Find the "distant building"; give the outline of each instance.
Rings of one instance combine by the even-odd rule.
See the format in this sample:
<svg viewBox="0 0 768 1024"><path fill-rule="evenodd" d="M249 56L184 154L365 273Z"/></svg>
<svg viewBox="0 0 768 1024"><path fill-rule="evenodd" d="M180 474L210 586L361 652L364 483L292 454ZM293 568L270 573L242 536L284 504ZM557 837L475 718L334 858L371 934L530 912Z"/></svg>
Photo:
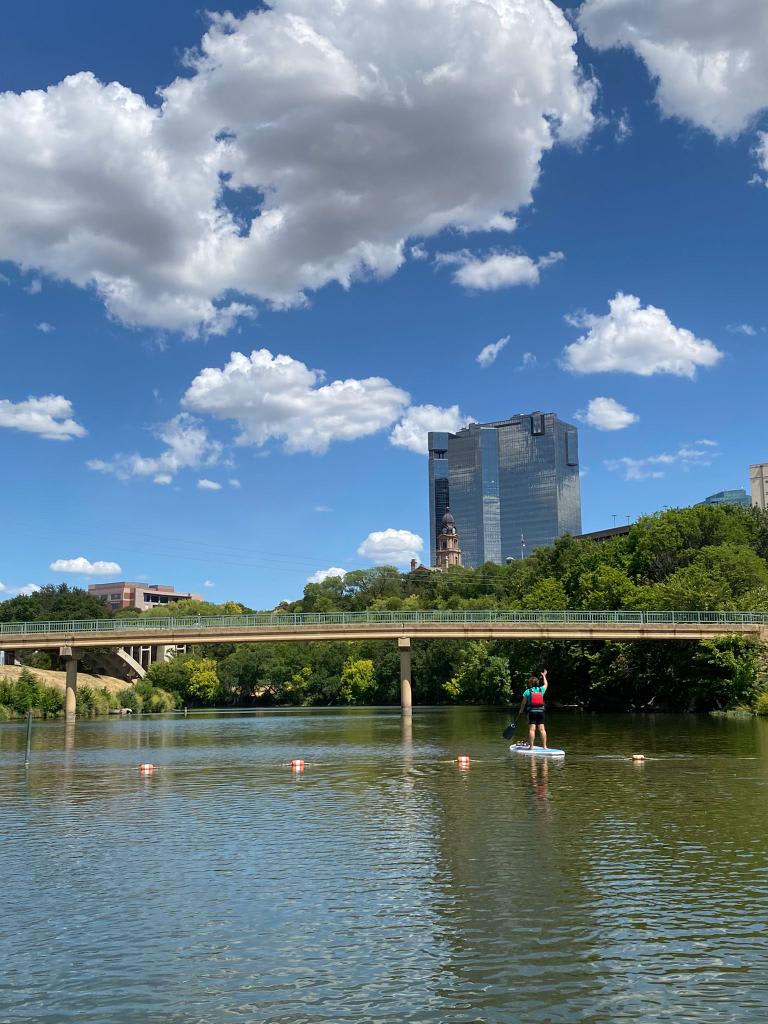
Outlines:
<svg viewBox="0 0 768 1024"><path fill-rule="evenodd" d="M464 566L475 567L487 561L502 563L509 558L518 558L538 547L551 544L564 533L581 533L580 491L577 429L551 413L536 412L504 420L471 425L455 433L429 432L429 503L431 563L437 565L438 538L449 504L460 539Z"/></svg>
<svg viewBox="0 0 768 1024"><path fill-rule="evenodd" d="M752 503L749 496L743 487L738 489L726 490L718 492L707 497L700 504L717 505L732 505L746 507L751 507Z"/></svg>
<svg viewBox="0 0 768 1024"><path fill-rule="evenodd" d="M628 535L631 529L631 525L627 524L621 526L603 529L582 534L574 535L574 540L588 540L596 542L602 542L610 540L615 537Z"/></svg>
<svg viewBox="0 0 768 1024"><path fill-rule="evenodd" d="M768 463L750 465L750 477L751 499L752 505L764 510L768 507Z"/></svg>
<svg viewBox="0 0 768 1024"><path fill-rule="evenodd" d="M158 606L175 603L181 600L203 601L202 595L176 592L173 587L153 584L151 585L135 582L89 584L88 591L89 595L102 600L111 611L117 611L128 608L145 611Z"/></svg>

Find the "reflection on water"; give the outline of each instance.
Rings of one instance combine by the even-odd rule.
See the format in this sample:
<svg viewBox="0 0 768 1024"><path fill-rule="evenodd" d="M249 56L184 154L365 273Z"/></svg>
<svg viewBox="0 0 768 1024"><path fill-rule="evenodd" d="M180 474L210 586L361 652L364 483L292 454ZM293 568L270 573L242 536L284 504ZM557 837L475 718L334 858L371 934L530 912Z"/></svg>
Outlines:
<svg viewBox="0 0 768 1024"><path fill-rule="evenodd" d="M4 884L0 955L0 1023L210 1024L224 1020L298 1024L329 1022L463 1022L760 1021L768 1010L766 827L768 823L768 729L765 722L668 716L551 718L551 741L568 751L563 762L510 755L500 734L507 720L502 713L473 709L416 709L410 718L391 711L291 712L36 724L31 767L23 769L24 726L0 726L0 837ZM159 766L154 775L140 776L135 766L147 760ZM307 762L303 774L290 771L295 756ZM455 762L460 753L471 755L468 771ZM640 766L627 758L637 750L648 757Z"/></svg>

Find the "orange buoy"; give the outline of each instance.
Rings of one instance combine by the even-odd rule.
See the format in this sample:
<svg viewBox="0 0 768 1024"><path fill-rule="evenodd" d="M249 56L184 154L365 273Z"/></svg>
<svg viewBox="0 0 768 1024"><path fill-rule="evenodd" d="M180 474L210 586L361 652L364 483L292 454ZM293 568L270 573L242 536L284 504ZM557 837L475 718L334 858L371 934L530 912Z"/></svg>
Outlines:
<svg viewBox="0 0 768 1024"><path fill-rule="evenodd" d="M144 774L151 774L156 768L155 764L147 763L143 763L138 766L139 773Z"/></svg>
<svg viewBox="0 0 768 1024"><path fill-rule="evenodd" d="M467 755L460 755L456 758L459 768L469 768L470 764L470 757Z"/></svg>
<svg viewBox="0 0 768 1024"><path fill-rule="evenodd" d="M296 772L300 772L304 770L305 764L304 759L292 759L291 764L292 769Z"/></svg>

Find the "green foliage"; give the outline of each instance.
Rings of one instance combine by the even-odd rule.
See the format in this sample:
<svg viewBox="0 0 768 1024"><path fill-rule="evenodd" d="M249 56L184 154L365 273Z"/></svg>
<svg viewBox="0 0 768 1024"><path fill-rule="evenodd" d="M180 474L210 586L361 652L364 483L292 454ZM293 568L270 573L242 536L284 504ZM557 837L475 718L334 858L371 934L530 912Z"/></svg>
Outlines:
<svg viewBox="0 0 768 1024"><path fill-rule="evenodd" d="M491 645L485 641L474 641L467 644L461 654L457 673L443 686L450 699L463 702L490 704L509 704L513 695L510 668L506 658L491 653Z"/></svg>
<svg viewBox="0 0 768 1024"><path fill-rule="evenodd" d="M245 606L237 602L231 601L220 604L186 599L162 604L140 613L140 618L177 618L198 616L242 615L248 611Z"/></svg>
<svg viewBox="0 0 768 1024"><path fill-rule="evenodd" d="M177 701L186 705L213 705L221 698L221 689L215 659L185 655L181 655L164 662L156 662L150 666L140 688L137 684L136 690L143 696L145 692L149 695L157 688L172 694Z"/></svg>
<svg viewBox="0 0 768 1024"><path fill-rule="evenodd" d="M350 657L345 661L341 675L341 683L339 691L339 699L344 703L365 703L369 701L375 687L375 677L374 664L371 659L357 659Z"/></svg>
<svg viewBox="0 0 768 1024"><path fill-rule="evenodd" d="M53 668L51 655L46 651L32 651L28 652L23 652L21 659L23 664L30 668L36 669L49 670Z"/></svg>
<svg viewBox="0 0 768 1024"><path fill-rule="evenodd" d="M20 595L0 603L0 622L41 621L54 621L103 618L110 616L106 606L100 601L88 595L86 591L75 587L71 588L66 584L43 586L40 590L28 595Z"/></svg>

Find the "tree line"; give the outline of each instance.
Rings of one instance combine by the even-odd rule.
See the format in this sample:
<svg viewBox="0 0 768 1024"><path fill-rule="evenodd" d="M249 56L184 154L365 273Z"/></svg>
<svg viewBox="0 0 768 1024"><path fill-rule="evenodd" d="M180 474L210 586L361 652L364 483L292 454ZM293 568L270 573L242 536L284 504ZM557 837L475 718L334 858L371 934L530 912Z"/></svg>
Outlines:
<svg viewBox="0 0 768 1024"><path fill-rule="evenodd" d="M730 610L768 611L768 514L757 509L701 505L644 516L624 535L599 543L565 537L522 560L435 572L421 570L403 573L387 565L307 584L300 599L280 604L276 610L290 612L453 609ZM750 638L727 636L698 642L475 641L425 640L414 643L412 678L414 702L428 704L445 702L512 703L519 696L531 671L546 666L553 682L553 702L596 710L708 710L765 705L766 661L762 646ZM151 706L201 705L395 703L399 700L399 656L394 644L385 640L353 642L207 645L152 668L136 689L137 699ZM0 622L109 616L105 607L82 591L62 585L0 603ZM251 611L238 603L179 602L172 614L227 614ZM142 616L169 615L168 607L144 612L118 612Z"/></svg>

